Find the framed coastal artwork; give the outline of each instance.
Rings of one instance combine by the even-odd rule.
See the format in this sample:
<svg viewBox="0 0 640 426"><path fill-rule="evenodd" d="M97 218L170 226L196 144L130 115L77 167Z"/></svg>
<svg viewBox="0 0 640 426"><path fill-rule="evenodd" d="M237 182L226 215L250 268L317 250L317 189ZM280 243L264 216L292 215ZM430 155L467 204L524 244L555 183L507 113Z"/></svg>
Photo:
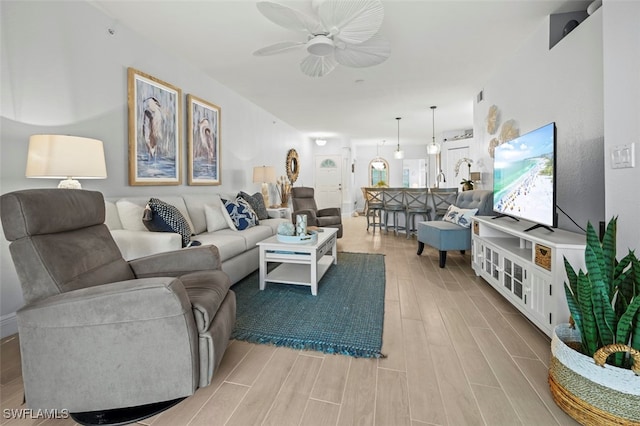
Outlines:
<svg viewBox="0 0 640 426"><path fill-rule="evenodd" d="M180 185L182 178L181 166L182 160L182 132L181 128L182 118L182 93L180 89L133 68L128 68L129 151L129 185Z"/></svg>
<svg viewBox="0 0 640 426"><path fill-rule="evenodd" d="M187 118L188 128L187 132L188 154L188 185L221 185L220 155L221 151L220 130L221 110L218 106L192 95L187 95Z"/></svg>

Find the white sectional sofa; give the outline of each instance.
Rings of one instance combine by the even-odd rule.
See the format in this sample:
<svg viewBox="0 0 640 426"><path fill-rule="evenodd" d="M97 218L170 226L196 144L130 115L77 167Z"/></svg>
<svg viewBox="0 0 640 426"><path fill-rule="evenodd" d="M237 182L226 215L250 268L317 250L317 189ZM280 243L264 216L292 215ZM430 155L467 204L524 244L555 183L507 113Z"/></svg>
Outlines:
<svg viewBox="0 0 640 426"><path fill-rule="evenodd" d="M259 251L256 243L276 234L278 225L289 219L273 218L261 220L259 225L240 231L231 228L221 220L221 197L235 200L236 194L189 194L170 196L141 196L106 199L106 223L125 260L129 260L161 252L181 249L183 240L179 234L167 232L150 232L142 222L144 209L151 197L157 198L176 207L186 219L195 235L191 238L203 245L211 244L218 247L222 262L222 268L230 277L233 284L259 268Z"/></svg>

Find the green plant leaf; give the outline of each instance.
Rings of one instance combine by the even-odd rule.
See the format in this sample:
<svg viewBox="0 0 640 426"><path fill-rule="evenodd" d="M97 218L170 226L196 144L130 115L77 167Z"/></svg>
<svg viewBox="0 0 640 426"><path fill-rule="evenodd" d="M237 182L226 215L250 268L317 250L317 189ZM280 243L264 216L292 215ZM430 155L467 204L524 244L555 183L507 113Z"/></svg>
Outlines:
<svg viewBox="0 0 640 426"><path fill-rule="evenodd" d="M600 281L591 283L593 290L593 298L594 314L598 328L600 344L603 346L615 343L614 334L617 327L618 320L611 305L606 291L604 282Z"/></svg>
<svg viewBox="0 0 640 426"><path fill-rule="evenodd" d="M591 222L588 222L587 225L586 240L586 244L587 248L591 248L595 254L596 258L599 263L599 267L601 270L605 270L604 263L604 259L603 250L598 236ZM588 265L587 266L587 271L591 272Z"/></svg>
<svg viewBox="0 0 640 426"><path fill-rule="evenodd" d="M566 274L569 281L569 287L571 292L574 296L577 295L577 275L571 264L569 262L566 257L563 256Z"/></svg>
<svg viewBox="0 0 640 426"><path fill-rule="evenodd" d="M583 352L588 356L592 356L599 347L598 342L598 331L593 309L591 282L588 277L583 271L579 271L578 280L578 302L582 315L582 328L580 329L583 347Z"/></svg>
<svg viewBox="0 0 640 426"><path fill-rule="evenodd" d="M633 329L634 333L637 331L637 320L635 326L634 324L634 319L638 316L638 312L640 309L640 297L635 297L624 314L620 317L616 333L616 341L619 343L628 344Z"/></svg>
<svg viewBox="0 0 640 426"><path fill-rule="evenodd" d="M571 289L567 283L564 284L565 293L568 307L577 329L582 333L582 314L579 305L577 301L577 288L575 293L571 293ZM577 275L576 277L576 287L577 285Z"/></svg>
<svg viewBox="0 0 640 426"><path fill-rule="evenodd" d="M606 229L601 246L602 250L602 257L601 264L603 279L609 284L608 293L612 298L614 292L614 271L617 263L616 256L616 244L617 222L617 217L613 217L609 222Z"/></svg>
<svg viewBox="0 0 640 426"><path fill-rule="evenodd" d="M637 350L640 350L640 311L638 311L635 316L633 321L632 330L632 334L631 339L630 346Z"/></svg>

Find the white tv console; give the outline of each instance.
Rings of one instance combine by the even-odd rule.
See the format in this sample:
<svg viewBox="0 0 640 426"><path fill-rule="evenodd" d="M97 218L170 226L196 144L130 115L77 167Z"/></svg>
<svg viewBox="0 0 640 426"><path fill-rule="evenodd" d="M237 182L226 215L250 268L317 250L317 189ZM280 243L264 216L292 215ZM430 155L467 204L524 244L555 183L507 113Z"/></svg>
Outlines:
<svg viewBox="0 0 640 426"><path fill-rule="evenodd" d="M472 227L472 267L476 274L484 279L498 291L532 322L546 334L551 337L555 325L568 322L569 316L564 287L566 276L563 257L566 257L574 269L584 268L584 255L586 236L554 228L554 232L541 228L525 232L533 223L522 220L518 221L508 217L495 218L487 216L478 216L473 218Z"/></svg>

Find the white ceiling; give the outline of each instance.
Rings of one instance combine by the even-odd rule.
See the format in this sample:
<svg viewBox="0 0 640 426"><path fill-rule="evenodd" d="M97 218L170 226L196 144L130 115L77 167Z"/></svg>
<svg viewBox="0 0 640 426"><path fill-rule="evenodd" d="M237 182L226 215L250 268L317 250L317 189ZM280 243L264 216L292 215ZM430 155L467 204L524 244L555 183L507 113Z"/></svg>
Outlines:
<svg viewBox="0 0 640 426"><path fill-rule="evenodd" d="M357 69L338 66L332 73L320 78L310 78L300 71L299 64L306 54L305 49L291 50L275 56L255 57L252 52L267 45L281 41L305 41L304 35L280 27L266 19L257 9L254 1L240 0L176 1L132 1L88 0L115 20L115 27L123 25L188 61L215 79L309 136L339 137L357 143L376 143L384 139L395 142L397 138L397 117L402 117L400 124L401 144L429 143L432 133L431 105L437 105L435 116L436 132L472 128L474 98L497 66L513 53L553 13L587 9L588 0L383 0L385 16L380 33L391 42L391 56L387 61L374 67ZM310 1L278 1L278 2L311 13Z"/></svg>

